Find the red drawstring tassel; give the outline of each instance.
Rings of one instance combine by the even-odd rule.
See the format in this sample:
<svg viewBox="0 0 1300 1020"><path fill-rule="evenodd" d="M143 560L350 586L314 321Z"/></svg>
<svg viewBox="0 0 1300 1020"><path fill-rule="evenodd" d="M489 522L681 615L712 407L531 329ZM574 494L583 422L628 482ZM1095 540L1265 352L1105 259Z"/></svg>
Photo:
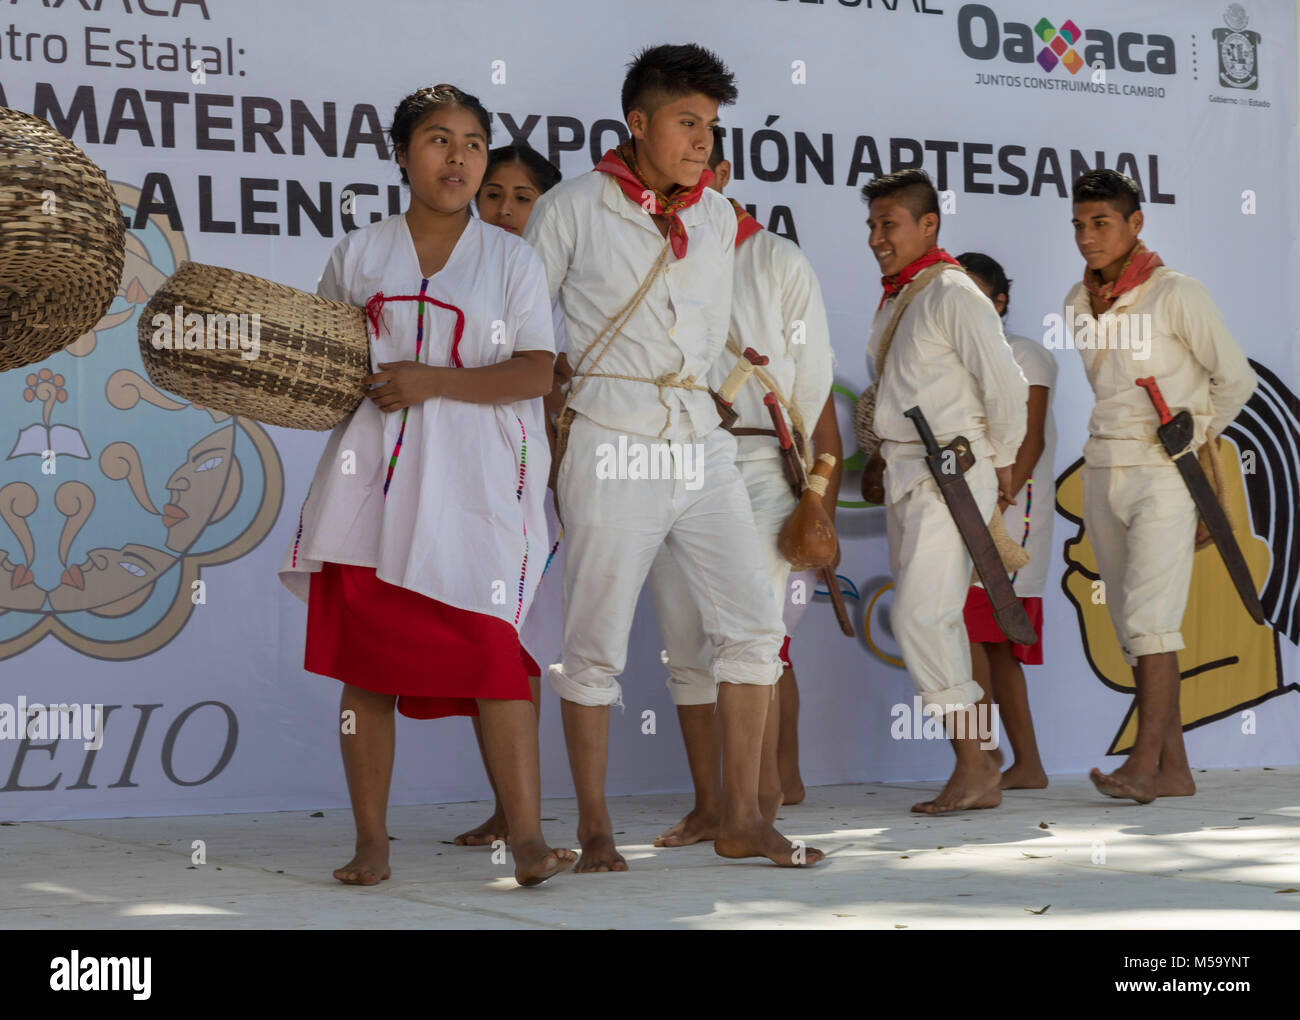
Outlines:
<svg viewBox="0 0 1300 1020"><path fill-rule="evenodd" d="M459 344L462 338L465 322L465 313L456 306L439 301L425 295L401 295L389 297L380 292L376 292L365 303L365 313L375 334L375 338L379 339L383 306L386 302L397 301L425 301L455 313L456 319L449 361L453 367L464 367L459 356ZM416 361L419 356L419 344L417 344Z"/></svg>

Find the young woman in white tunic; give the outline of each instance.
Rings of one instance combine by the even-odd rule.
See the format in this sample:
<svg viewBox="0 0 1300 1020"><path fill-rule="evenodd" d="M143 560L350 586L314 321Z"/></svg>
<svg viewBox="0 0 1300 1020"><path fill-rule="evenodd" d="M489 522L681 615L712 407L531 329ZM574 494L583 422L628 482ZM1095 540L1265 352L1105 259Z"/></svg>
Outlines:
<svg viewBox="0 0 1300 1020"><path fill-rule="evenodd" d="M996 706L1015 760L1002 774L1000 789L1041 789L1049 785L1036 743L1023 666L1043 664L1043 599L1050 561L1052 524L1055 500L1054 467L1056 432L1051 406L1058 368L1054 355L1043 344L1028 338L1006 334L1012 353L1029 387L1026 434L1012 466L1011 495L1017 502L1002 508L1006 533L1028 551L1030 562L1013 576L1013 587L1040 639L1033 645L1015 644L1005 637L996 623L986 592L980 584L972 584L963 613L971 648L973 676ZM1006 316L1011 282L1000 264L986 254L972 252L957 256L979 288L989 297L1001 318Z"/></svg>
<svg viewBox="0 0 1300 1020"><path fill-rule="evenodd" d="M516 878L523 885L536 885L570 864L541 838L536 721L518 631L537 588L549 546L543 498L550 466L539 398L552 387L553 337L544 270L527 244L470 216L469 206L485 171L491 121L476 98L442 84L413 93L398 105L391 132L395 154L412 194L407 212L352 233L335 248L319 285L322 296L366 306L373 368L366 400L331 434L316 471L280 576L309 605L305 667L343 681L341 748L357 830L356 856L333 875L347 884L373 885L389 877L386 808L394 754L394 707L412 718L477 714L509 823Z"/></svg>

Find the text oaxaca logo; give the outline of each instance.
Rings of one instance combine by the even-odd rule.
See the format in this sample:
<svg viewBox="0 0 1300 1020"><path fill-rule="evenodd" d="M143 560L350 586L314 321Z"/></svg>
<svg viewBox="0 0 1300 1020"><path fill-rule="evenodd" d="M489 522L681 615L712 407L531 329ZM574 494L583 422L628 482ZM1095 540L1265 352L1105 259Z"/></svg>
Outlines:
<svg viewBox="0 0 1300 1020"><path fill-rule="evenodd" d="M1000 55L1007 61L1020 64L1036 63L1049 74L1059 65L1073 75L1085 67L1112 69L1116 67L1129 72L1173 75L1176 71L1175 41L1168 35L1121 31L1117 34L1098 28L1081 29L1072 17L1058 23L1046 17L1039 18L1033 25L1012 21L1000 22L995 12L984 4L966 4L958 11L958 35L962 52L971 59L992 60Z"/></svg>
<svg viewBox="0 0 1300 1020"><path fill-rule="evenodd" d="M1217 45L1219 65L1219 84L1223 87L1254 90L1258 89L1258 46L1261 40L1259 33L1247 30L1248 16L1242 4L1232 3L1225 11L1224 18L1227 28L1217 28L1211 33Z"/></svg>

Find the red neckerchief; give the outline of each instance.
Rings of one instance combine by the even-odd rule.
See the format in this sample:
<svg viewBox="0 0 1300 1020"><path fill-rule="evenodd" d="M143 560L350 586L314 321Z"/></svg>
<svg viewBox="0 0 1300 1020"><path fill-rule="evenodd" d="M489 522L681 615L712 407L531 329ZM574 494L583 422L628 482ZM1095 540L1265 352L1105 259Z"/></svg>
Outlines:
<svg viewBox="0 0 1300 1020"><path fill-rule="evenodd" d="M737 217L737 234L735 244L736 249L744 241L762 229L761 224L741 206L734 198L729 200Z"/></svg>
<svg viewBox="0 0 1300 1020"><path fill-rule="evenodd" d="M1163 262L1158 254L1150 250L1139 240L1128 255L1116 280L1110 283L1103 283L1099 271L1085 269L1083 282L1090 295L1099 300L1108 310L1118 297L1144 283Z"/></svg>
<svg viewBox="0 0 1300 1020"><path fill-rule="evenodd" d="M678 215L679 211L695 204L714 177L713 172L706 168L695 186L690 188L678 187L668 196L648 186L641 177L637 166L632 142L628 141L607 152L594 169L609 174L616 179L626 196L638 205L644 206L646 195L652 195L655 203L652 213L666 217L669 222L668 236L674 255L680 259L686 255L688 242L685 226Z"/></svg>
<svg viewBox="0 0 1300 1020"><path fill-rule="evenodd" d="M882 307L886 299L898 293L922 271L928 267L940 262L945 262L955 265L959 265L958 261L941 248L934 246L895 275L882 277L883 293L878 308Z"/></svg>

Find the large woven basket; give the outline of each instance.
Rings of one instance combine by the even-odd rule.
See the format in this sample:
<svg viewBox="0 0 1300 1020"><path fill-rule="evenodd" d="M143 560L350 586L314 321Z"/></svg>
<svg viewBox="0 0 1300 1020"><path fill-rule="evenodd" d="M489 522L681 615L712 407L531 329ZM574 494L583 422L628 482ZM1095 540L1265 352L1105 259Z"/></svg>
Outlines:
<svg viewBox="0 0 1300 1020"><path fill-rule="evenodd" d="M228 269L185 261L160 288L140 316L138 328L141 356L150 380L159 387L206 407L282 427L321 430L333 428L355 409L364 396L363 378L370 372L364 309ZM258 322L257 357L247 359L237 343L228 340L226 349L215 346L215 339L189 350L179 341L188 316L244 316L248 333ZM164 344L168 337L154 323L155 315L163 315L172 328L172 348L155 346L155 338Z"/></svg>
<svg viewBox="0 0 1300 1020"><path fill-rule="evenodd" d="M119 289L124 261L125 234L121 208L103 171L76 146L45 121L16 110L0 106L0 372L36 363L64 349L86 332L104 315Z"/></svg>

